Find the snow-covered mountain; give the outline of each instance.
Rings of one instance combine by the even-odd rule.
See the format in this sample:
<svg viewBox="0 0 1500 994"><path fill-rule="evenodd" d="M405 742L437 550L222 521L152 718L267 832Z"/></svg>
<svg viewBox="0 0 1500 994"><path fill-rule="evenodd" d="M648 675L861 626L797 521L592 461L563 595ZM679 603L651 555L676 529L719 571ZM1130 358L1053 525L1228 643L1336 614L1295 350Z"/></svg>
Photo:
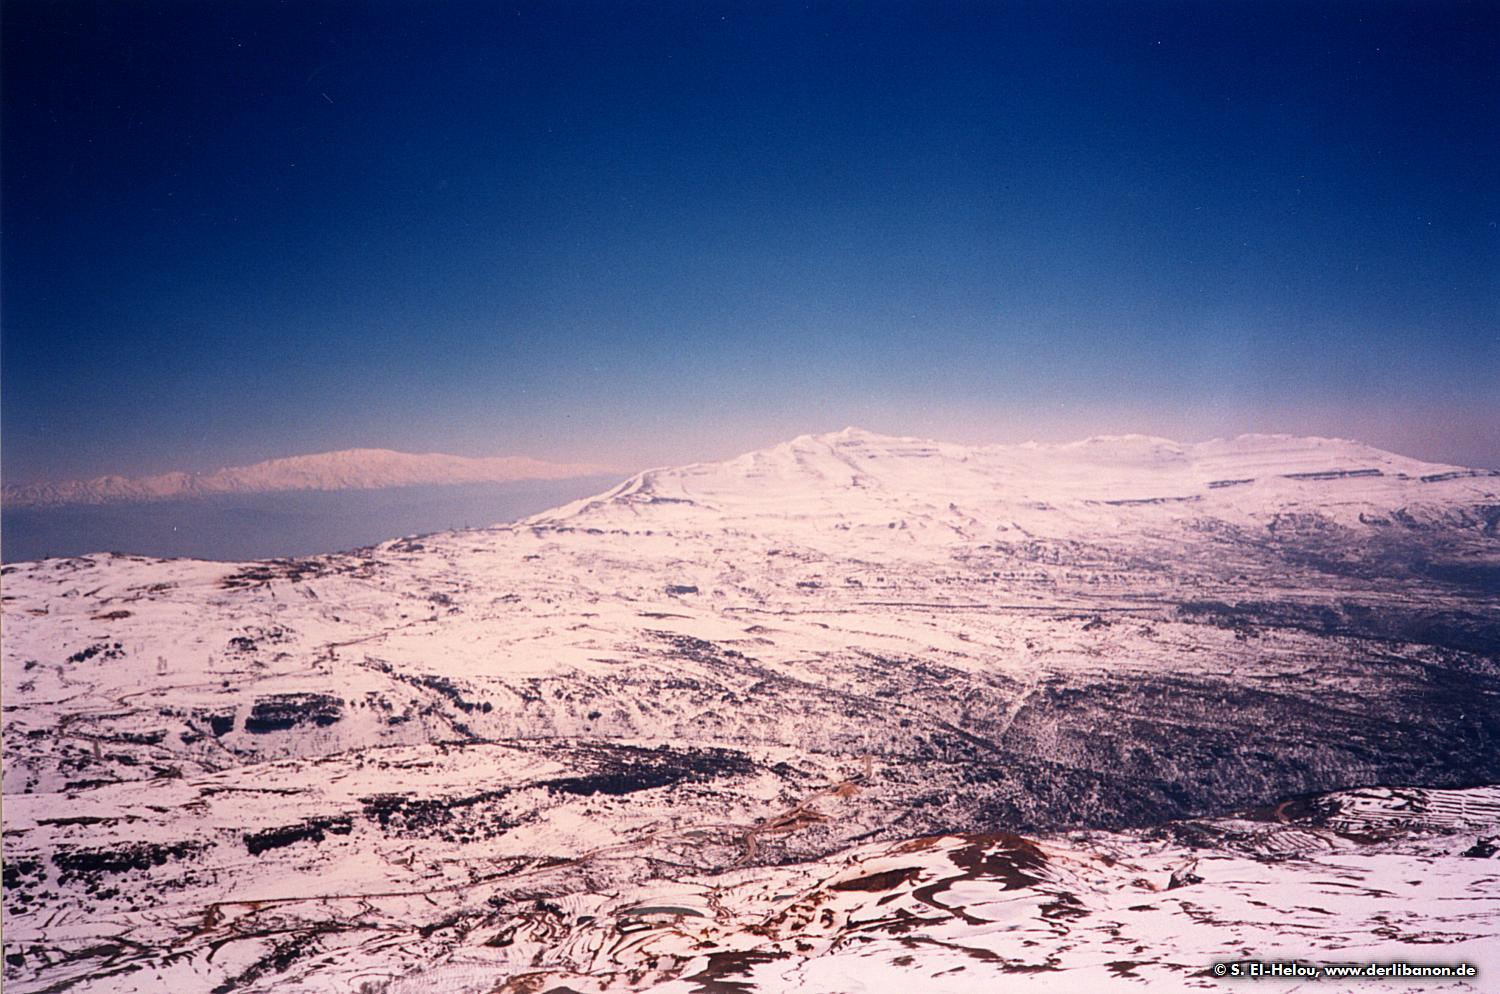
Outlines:
<svg viewBox="0 0 1500 994"><path fill-rule="evenodd" d="M553 480L602 474L610 471L602 466L553 463L526 457L473 458L442 454L411 454L379 449L355 449L269 460L242 467L231 467L204 474L177 472L134 478L111 475L85 481L5 486L2 501L9 507L153 501L216 495L308 491L361 490L486 482L503 483L526 480Z"/></svg>
<svg viewBox="0 0 1500 994"><path fill-rule="evenodd" d="M1391 501L1421 504L1427 495L1419 486L1453 479L1500 478L1500 473L1419 462L1347 440L1254 435L1187 445L1140 435L1093 438L1073 444L967 447L911 438L893 438L850 428L830 435L808 436L724 462L642 472L599 498L580 501L534 519L544 523L627 524L649 519L714 528L743 525L761 530L795 518L810 532L889 526L894 513L938 542L964 541L1018 527L1017 518L1048 532L1061 509L1064 532L1090 517L1110 520L1118 507L1209 502L1215 513L1237 518L1330 498L1336 517ZM1338 488L1319 485L1344 480Z"/></svg>
<svg viewBox="0 0 1500 994"><path fill-rule="evenodd" d="M1500 475L1417 462L1345 441L1259 436L1187 446L1134 436L1060 446L962 447L845 430L710 464L645 472L600 495L512 525L396 540L354 553L240 564L93 555L4 568L5 981L14 990L829 991L942 990L1214 987L1213 961L1296 956L1329 962L1472 960L1494 976L1500 884L1492 859L1500 827L1500 701ZM1410 990L1405 982L1360 981L1360 990Z"/></svg>

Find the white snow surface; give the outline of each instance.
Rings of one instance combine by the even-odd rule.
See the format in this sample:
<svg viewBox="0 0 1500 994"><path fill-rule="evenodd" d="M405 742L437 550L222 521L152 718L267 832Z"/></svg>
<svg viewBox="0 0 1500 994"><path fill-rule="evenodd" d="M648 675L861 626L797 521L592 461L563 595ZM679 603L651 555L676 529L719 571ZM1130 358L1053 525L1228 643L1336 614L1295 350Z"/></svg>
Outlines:
<svg viewBox="0 0 1500 994"><path fill-rule="evenodd" d="M807 436L723 462L644 471L597 498L582 500L530 519L533 523L625 527L649 521L683 527L768 529L796 522L801 538L824 532L906 525L922 529L918 544L962 542L1024 526L1041 534L1065 534L1093 525L1108 526L1119 516L1110 508L1206 502L1219 518L1240 522L1306 508L1322 510L1345 524L1371 508L1422 502L1414 481L1467 480L1476 494L1494 490L1494 473L1417 461L1347 440L1252 434L1189 445L1142 435L1098 437L1071 444L967 447L920 439L881 436L852 427L831 435ZM1345 481L1337 490L1318 485L1333 479ZM1433 496L1450 499L1453 489Z"/></svg>
<svg viewBox="0 0 1500 994"><path fill-rule="evenodd" d="M1500 798L1489 777L1500 665L1493 643L1500 476L1424 463L1344 441L1255 435L1188 446L1135 435L1059 446L963 447L846 429L716 463L647 471L603 494L509 526L400 539L351 553L243 565L96 555L4 567L4 986L11 991L758 992L1223 989L1206 969L1219 960L1474 962L1478 982L1357 981L1359 991L1490 990L1500 972L1500 862L1483 854L1500 832Z"/></svg>

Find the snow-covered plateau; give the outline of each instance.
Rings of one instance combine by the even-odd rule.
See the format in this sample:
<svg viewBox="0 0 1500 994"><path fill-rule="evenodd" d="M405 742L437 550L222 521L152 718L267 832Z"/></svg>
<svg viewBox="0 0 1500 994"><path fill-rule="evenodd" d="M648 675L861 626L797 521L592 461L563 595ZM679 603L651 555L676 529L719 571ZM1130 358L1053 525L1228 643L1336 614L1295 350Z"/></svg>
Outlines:
<svg viewBox="0 0 1500 994"><path fill-rule="evenodd" d="M964 447L848 429L714 463L643 472L602 495L506 526L401 539L349 553L239 564L97 555L4 567L4 982L8 992L245 991L747 994L762 992L1249 989L1211 973L1216 962L1472 963L1476 980L1258 981L1255 990L1500 990L1500 522L1500 473L1422 463L1343 440L1256 436L1189 445L1132 435L1059 446Z"/></svg>

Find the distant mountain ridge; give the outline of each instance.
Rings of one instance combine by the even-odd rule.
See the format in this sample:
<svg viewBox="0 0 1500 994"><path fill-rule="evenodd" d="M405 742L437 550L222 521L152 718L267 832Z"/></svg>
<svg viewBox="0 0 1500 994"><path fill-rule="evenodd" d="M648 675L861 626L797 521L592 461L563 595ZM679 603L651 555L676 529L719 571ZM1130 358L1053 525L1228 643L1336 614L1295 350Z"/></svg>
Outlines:
<svg viewBox="0 0 1500 994"><path fill-rule="evenodd" d="M1098 436L1074 443L967 446L847 428L839 432L803 436L728 460L641 471L605 493L532 517L533 524L619 528L645 525L782 531L798 522L807 535L833 528L839 547L873 531L879 544L888 544L887 528L908 530L904 543L969 541L1010 528L1035 535L1062 535L1116 528L1118 515L1136 505L1193 506L1240 521L1293 510L1312 511L1352 522L1399 507L1420 515L1434 493L1427 483L1467 480L1483 488L1493 471L1417 461L1350 440L1261 434L1187 444L1145 435Z"/></svg>
<svg viewBox="0 0 1500 994"><path fill-rule="evenodd" d="M1349 963L1421 960L1441 941L1444 958L1500 973L1499 875L1500 723L1500 473L1418 462L1348 441L1264 435L1186 445L1135 435L1061 445L965 446L853 430L798 438L721 462L649 470L575 503L482 529L422 531L340 552L231 563L94 552L2 566L5 990L314 992L727 991L798 994L857 989L987 994L996 989L1178 991L1239 949Z"/></svg>
<svg viewBox="0 0 1500 994"><path fill-rule="evenodd" d="M201 474L174 472L145 477L104 476L90 480L3 487L3 501L6 507L81 505L168 500L226 494L385 489L397 487L567 479L609 473L611 468L596 465L555 463L521 456L476 458L434 453L413 454L381 449L354 449L281 458Z"/></svg>

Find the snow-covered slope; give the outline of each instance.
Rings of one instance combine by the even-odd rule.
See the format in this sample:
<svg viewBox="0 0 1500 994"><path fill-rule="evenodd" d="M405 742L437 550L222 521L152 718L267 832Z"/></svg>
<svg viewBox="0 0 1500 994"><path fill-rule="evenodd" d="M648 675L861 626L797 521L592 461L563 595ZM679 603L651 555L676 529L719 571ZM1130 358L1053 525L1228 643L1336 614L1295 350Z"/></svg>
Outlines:
<svg viewBox="0 0 1500 994"><path fill-rule="evenodd" d="M563 479L607 473L607 467L553 463L524 457L473 458L441 454L411 454L379 449L355 449L269 460L242 467L231 467L204 474L176 472L141 478L106 476L91 480L4 487L3 500L8 507L148 501L226 494L379 489L395 487Z"/></svg>
<svg viewBox="0 0 1500 994"><path fill-rule="evenodd" d="M847 975L874 989L1190 986L1213 959L1289 950L1277 931L1295 922L1305 956L1338 961L1402 953L1430 963L1434 936L1466 955L1496 938L1495 796L1478 785L1500 782L1500 476L1418 463L1347 442L1258 436L1192 446L1127 436L1056 447L966 448L847 430L712 464L647 472L604 494L512 526L397 540L354 553L238 565L89 555L4 568L6 989L175 990L827 990ZM1397 791L1293 801L1378 784ZM1333 817L1358 807L1383 828Z"/></svg>
<svg viewBox="0 0 1500 994"><path fill-rule="evenodd" d="M758 528L797 517L812 531L890 526L892 513L929 532L924 538L945 543L966 540L1024 523L1044 531L1061 531L1112 517L1111 507L1210 501L1214 514L1240 521L1291 508L1315 505L1342 522L1356 521L1360 510L1392 504L1421 506L1428 494L1415 484L1493 477L1500 474L1416 461L1345 440L1255 434L1189 445L1146 436L1097 437L1073 444L966 447L910 438L891 438L851 428L831 435L808 436L724 462L645 471L598 498L578 502L534 519L537 523L579 523L598 526L634 525L645 519L715 528L745 525ZM1494 490L1493 478L1480 491Z"/></svg>

